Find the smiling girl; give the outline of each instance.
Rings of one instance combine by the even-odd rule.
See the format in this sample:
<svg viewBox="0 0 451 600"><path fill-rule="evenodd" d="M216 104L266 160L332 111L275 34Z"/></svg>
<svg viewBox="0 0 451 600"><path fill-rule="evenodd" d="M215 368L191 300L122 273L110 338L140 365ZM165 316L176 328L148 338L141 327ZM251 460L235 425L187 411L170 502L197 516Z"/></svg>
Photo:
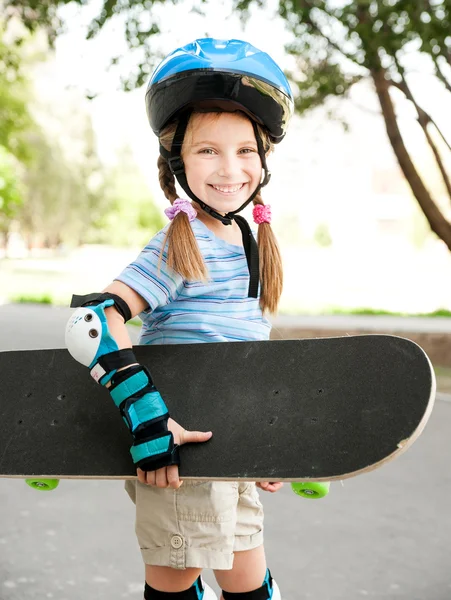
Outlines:
<svg viewBox="0 0 451 600"><path fill-rule="evenodd" d="M139 426L130 427L135 438L132 453L138 472L138 481L128 481L125 486L136 507L136 530L145 566L145 599L213 599L217 596L201 579L202 568L212 568L225 600L280 600L280 592L267 567L263 543L263 512L256 486L273 493L282 487L280 483L258 483L179 481L177 446L189 442L206 442L213 432L187 431L170 416L147 371L134 360L125 321L139 314L143 322L140 344L165 344L268 340L271 326L265 315L276 311L282 289L282 266L278 246L270 225L272 211L263 202L260 191L271 179L265 160L275 144L283 139L293 107L291 92L284 74L269 56L244 41L203 38L173 52L154 71L145 97L149 122L160 143L159 182L170 205L165 212L171 222L151 240L137 258L96 298L91 297L77 306L95 306L106 324L109 346L91 372L101 384L106 385L130 422L139 418ZM248 222L239 214L251 201L259 235L256 240ZM184 192L184 198L178 195L176 180Z"/></svg>

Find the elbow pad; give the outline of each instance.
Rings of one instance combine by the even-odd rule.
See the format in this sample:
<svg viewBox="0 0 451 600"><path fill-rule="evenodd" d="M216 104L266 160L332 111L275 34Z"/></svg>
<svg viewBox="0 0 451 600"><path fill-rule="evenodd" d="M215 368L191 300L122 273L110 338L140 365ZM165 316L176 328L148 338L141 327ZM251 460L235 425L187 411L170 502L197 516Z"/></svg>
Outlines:
<svg viewBox="0 0 451 600"><path fill-rule="evenodd" d="M120 350L116 342L110 333L104 309L112 305L116 306L116 302L112 297L95 305L77 308L71 316L67 324L65 334L65 342L69 352L76 360L90 369L90 373L94 380L102 385L106 385L118 370L131 364L137 362L132 349L124 349Z"/></svg>

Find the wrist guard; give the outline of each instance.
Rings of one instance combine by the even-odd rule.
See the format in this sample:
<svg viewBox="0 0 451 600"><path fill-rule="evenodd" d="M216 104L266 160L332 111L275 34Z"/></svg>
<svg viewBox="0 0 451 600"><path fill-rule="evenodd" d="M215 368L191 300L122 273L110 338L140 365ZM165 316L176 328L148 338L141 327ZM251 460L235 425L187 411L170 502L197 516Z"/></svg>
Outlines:
<svg viewBox="0 0 451 600"><path fill-rule="evenodd" d="M109 391L124 420L134 437L134 442L130 451L135 465L145 471L155 470L167 466L179 463L178 446L174 444L173 434L166 428L169 415L167 408L160 394L154 385L149 371L141 365L135 365L116 374L113 378Z"/></svg>

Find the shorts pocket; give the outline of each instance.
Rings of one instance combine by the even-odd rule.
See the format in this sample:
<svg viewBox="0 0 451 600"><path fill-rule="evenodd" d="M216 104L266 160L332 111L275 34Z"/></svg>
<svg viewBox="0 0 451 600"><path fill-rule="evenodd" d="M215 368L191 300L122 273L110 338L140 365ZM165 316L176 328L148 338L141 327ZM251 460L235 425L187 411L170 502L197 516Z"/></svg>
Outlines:
<svg viewBox="0 0 451 600"><path fill-rule="evenodd" d="M183 491L184 485L177 491L177 520L182 521L212 523L222 523L230 521L236 518L236 509L238 501L238 484L235 482L214 482L208 481L192 486L187 486Z"/></svg>

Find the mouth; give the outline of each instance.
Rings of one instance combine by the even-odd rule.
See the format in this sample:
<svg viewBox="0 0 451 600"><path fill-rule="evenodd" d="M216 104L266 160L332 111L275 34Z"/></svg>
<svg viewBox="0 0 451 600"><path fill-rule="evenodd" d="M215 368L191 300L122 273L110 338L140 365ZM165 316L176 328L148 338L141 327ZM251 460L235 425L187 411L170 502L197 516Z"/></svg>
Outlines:
<svg viewBox="0 0 451 600"><path fill-rule="evenodd" d="M221 194L226 195L228 196L233 195L241 191L246 184L247 183L240 183L238 184L220 185L208 184L208 185Z"/></svg>

